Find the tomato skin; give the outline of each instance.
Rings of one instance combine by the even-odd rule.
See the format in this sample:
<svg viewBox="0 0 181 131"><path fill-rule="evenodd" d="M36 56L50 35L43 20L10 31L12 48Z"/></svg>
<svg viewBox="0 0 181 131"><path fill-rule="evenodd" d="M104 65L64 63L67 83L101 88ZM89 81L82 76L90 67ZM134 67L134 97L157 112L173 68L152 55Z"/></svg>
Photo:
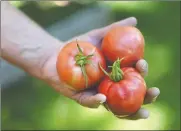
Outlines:
<svg viewBox="0 0 181 131"><path fill-rule="evenodd" d="M133 67L138 60L144 57L144 48L145 44L143 35L142 34L137 28L129 26L121 26L113 28L105 35L105 36L102 42L102 49L103 53L107 59L108 60L113 63L116 59L120 58L120 59L124 57L124 60L122 60L121 67Z"/></svg>
<svg viewBox="0 0 181 131"><path fill-rule="evenodd" d="M72 41L64 46L61 50L58 56L56 67L57 65L57 70L60 80L68 85L72 88L78 91L80 90L84 90L86 88L85 79L84 77L80 66L76 64L75 56L79 53L79 51L77 47L77 43L76 41ZM101 70L98 64L99 63L104 68L106 68L106 63L103 55L101 51L92 44L87 42L82 41L78 41L78 43L83 52L84 55L89 55L93 53L94 50L94 55L90 58L88 59L92 61L92 64L86 64L85 67L86 72L88 79L88 87L90 87L97 83L103 78L104 74Z"/></svg>
<svg viewBox="0 0 181 131"><path fill-rule="evenodd" d="M134 113L138 110L139 110L144 100L144 99L146 92L146 84L144 80L140 74L134 68L130 67L121 68L124 73L124 76L122 80L118 82L113 82L115 81L110 80L110 78L106 76L102 82L100 84L98 88L98 92L104 94L107 98L106 103L105 103L108 108L113 114L121 117L126 116L128 116Z"/></svg>

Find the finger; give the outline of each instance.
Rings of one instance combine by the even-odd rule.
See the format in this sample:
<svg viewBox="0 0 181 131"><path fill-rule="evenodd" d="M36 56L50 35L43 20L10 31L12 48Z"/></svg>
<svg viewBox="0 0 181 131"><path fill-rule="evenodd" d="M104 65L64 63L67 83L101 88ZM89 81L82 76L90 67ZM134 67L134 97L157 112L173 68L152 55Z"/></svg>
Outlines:
<svg viewBox="0 0 181 131"><path fill-rule="evenodd" d="M84 106L92 108L97 108L103 103L106 101L106 96L102 94L96 94L96 95L88 97L83 98L85 97L80 97L83 99L79 99L79 103Z"/></svg>
<svg viewBox="0 0 181 131"><path fill-rule="evenodd" d="M160 91L157 87L153 87L148 89L144 100L144 104L149 104L155 101L156 101L156 100L160 93Z"/></svg>
<svg viewBox="0 0 181 131"><path fill-rule="evenodd" d="M91 108L97 108L103 103L106 101L106 96L102 94L91 95L86 93L81 93L83 94L78 95L80 96L74 97L74 101L75 100L80 104L83 106Z"/></svg>
<svg viewBox="0 0 181 131"><path fill-rule="evenodd" d="M88 35L90 39L94 41L95 44L99 44L97 43L100 42L100 41L110 29L116 26L136 26L137 22L137 19L134 17L130 17L128 18L127 18L123 20L119 21L105 27L98 29L93 30L87 33L86 35Z"/></svg>
<svg viewBox="0 0 181 131"><path fill-rule="evenodd" d="M123 117L115 116L120 119L133 120L146 119L149 117L149 111L143 108L141 108L134 114L126 117Z"/></svg>
<svg viewBox="0 0 181 131"><path fill-rule="evenodd" d="M90 33L89 31L90 36L97 38L97 37L101 37L101 38L112 28L116 26L136 26L137 22L137 19L134 17L130 17L128 18L127 18L123 20L119 21L105 27L91 31Z"/></svg>
<svg viewBox="0 0 181 131"><path fill-rule="evenodd" d="M136 68L140 73L143 77L146 77L148 73L148 63L145 61L147 60L141 59L136 63Z"/></svg>
<svg viewBox="0 0 181 131"><path fill-rule="evenodd" d="M83 100L82 103L84 105L86 105L91 108L97 108L106 101L106 96L102 94L97 94L94 96L88 97L88 98Z"/></svg>
<svg viewBox="0 0 181 131"><path fill-rule="evenodd" d="M146 119L148 118L150 114L149 111L143 108L140 108L136 113L130 116L125 118L125 119L132 120Z"/></svg>

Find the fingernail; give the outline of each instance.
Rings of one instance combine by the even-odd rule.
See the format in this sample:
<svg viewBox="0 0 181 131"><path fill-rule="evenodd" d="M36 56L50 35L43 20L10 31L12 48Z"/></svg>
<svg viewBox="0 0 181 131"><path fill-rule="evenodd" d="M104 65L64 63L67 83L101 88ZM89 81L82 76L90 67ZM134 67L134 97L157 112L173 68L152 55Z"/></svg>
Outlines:
<svg viewBox="0 0 181 131"><path fill-rule="evenodd" d="M139 60L136 64L136 69L140 72L143 77L147 76L148 72L148 63L143 59Z"/></svg>
<svg viewBox="0 0 181 131"><path fill-rule="evenodd" d="M150 95L150 98L151 96L153 100L154 99L159 96L160 92L160 91L157 87L153 87L149 89L148 90L148 91Z"/></svg>

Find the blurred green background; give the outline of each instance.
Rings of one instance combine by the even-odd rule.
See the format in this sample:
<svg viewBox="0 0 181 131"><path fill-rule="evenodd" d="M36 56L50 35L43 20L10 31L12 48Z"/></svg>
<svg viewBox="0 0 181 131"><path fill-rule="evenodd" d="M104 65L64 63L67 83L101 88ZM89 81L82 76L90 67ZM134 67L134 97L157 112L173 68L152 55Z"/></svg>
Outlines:
<svg viewBox="0 0 181 131"><path fill-rule="evenodd" d="M128 120L120 120L116 118L102 107L95 109L91 109L80 106L73 101L60 95L43 82L29 76L16 83L11 84L11 88L3 89L1 94L2 100L1 115L2 119L1 124L2 129L80 129L123 130L121 129L132 130L142 130L140 129L159 130L180 129L180 2L149 2L139 1L141 2L132 1L128 2L124 1L96 2L84 1L74 2L58 1L34 2L12 1L11 3L18 8L19 8L44 28L52 27L56 22L60 23L65 19L68 21L70 16L75 15L75 21L63 22L74 26L73 22L81 22L81 17L76 16L77 11L83 12L89 9L89 13L85 14L92 21L88 24L82 24L85 25L71 32L68 32L64 39L67 39L78 33L79 34L94 28L98 28L127 17L134 16L138 19L138 24L137 26L142 32L145 37L146 45L145 58L149 64L149 74L146 78L146 80L148 87L152 87L157 86L162 92L155 103L144 107L150 110L150 117L145 120L132 121ZM91 18L92 15L96 14L96 10L99 15L100 20ZM55 33L54 36L59 35L61 39L61 33ZM94 23L100 22L98 26ZM69 30L69 27L63 30ZM59 28L50 28L55 29L59 30ZM77 21L76 18L80 18Z"/></svg>

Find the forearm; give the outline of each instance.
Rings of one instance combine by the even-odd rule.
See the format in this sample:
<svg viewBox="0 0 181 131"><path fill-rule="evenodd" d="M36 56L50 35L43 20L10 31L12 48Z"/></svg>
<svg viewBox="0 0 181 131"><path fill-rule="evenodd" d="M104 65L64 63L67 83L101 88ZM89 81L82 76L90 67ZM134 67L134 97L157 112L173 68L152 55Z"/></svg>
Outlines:
<svg viewBox="0 0 181 131"><path fill-rule="evenodd" d="M2 2L1 7L1 12L2 10L1 17L1 53L2 57L9 62L19 67L24 69L27 72L37 77L41 78L42 74L41 75L41 70L47 61L54 51L54 49L58 49L61 45L60 41L59 41L50 35L40 27L21 12L17 9L13 7L8 3L6 2Z"/></svg>

